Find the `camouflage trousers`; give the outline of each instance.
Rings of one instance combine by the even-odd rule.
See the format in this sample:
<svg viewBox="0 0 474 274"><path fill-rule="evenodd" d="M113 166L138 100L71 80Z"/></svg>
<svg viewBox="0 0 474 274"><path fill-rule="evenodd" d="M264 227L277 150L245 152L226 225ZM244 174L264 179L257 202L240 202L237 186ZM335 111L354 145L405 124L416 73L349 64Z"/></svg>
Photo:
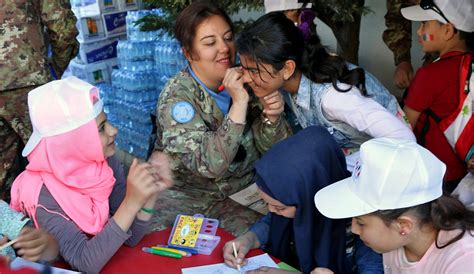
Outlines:
<svg viewBox="0 0 474 274"><path fill-rule="evenodd" d="M248 228L258 220L264 216L253 210L241 205L228 197L221 201L214 201L210 200L206 197L190 197L182 192L171 189L160 194L155 208L157 211L153 217L151 226L153 230L160 230L173 226L175 219L178 214L188 215L201 214L209 218L219 219L219 227L231 233L235 236L239 236L248 230Z"/></svg>
<svg viewBox="0 0 474 274"><path fill-rule="evenodd" d="M16 176L23 171L27 161L21 155L21 151L26 143L32 131L28 110L27 101L27 93L35 87L30 87L17 89L6 91L0 91L0 198L9 202L11 185Z"/></svg>

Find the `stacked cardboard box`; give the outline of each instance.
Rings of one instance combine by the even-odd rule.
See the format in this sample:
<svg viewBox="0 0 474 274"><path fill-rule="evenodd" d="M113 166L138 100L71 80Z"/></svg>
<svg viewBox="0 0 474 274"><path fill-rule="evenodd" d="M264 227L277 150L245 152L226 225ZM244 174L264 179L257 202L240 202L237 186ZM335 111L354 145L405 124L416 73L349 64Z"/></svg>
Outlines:
<svg viewBox="0 0 474 274"><path fill-rule="evenodd" d="M116 48L119 40L126 39L126 16L128 11L135 10L141 7L141 0L71 0L72 9L77 18L76 26L79 32L77 39L80 43L80 48L78 56L70 64L70 73L92 84L106 83L110 84L112 70L117 64L116 58L117 54Z"/></svg>

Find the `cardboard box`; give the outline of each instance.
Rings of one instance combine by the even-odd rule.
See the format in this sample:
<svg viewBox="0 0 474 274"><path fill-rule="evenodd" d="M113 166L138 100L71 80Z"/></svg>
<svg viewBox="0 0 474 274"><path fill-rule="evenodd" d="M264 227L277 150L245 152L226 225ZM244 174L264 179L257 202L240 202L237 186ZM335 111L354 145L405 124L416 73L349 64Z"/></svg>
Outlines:
<svg viewBox="0 0 474 274"><path fill-rule="evenodd" d="M76 25L77 30L78 28L79 34L77 38L80 43L89 42L102 39L106 37L106 34L103 23L103 18L100 16L93 16L89 17L83 17L78 19Z"/></svg>
<svg viewBox="0 0 474 274"><path fill-rule="evenodd" d="M73 11L78 18L94 16L100 16L101 14L119 11L119 0L81 0L81 4L75 3L73 7ZM76 3L79 0L75 0Z"/></svg>
<svg viewBox="0 0 474 274"><path fill-rule="evenodd" d="M85 64L74 58L70 63L69 67L71 71L71 74L93 85L101 83L106 83L110 84L110 75L108 67L106 62L99 62L91 64Z"/></svg>
<svg viewBox="0 0 474 274"><path fill-rule="evenodd" d="M141 8L141 1L137 0L118 0L119 10L121 11L125 11L137 9Z"/></svg>
<svg viewBox="0 0 474 274"><path fill-rule="evenodd" d="M127 12L125 11L121 11L119 12L118 12L107 14L102 15L102 17L104 24L105 33L106 37L114 37L118 35L121 35L126 33L126 18Z"/></svg>
<svg viewBox="0 0 474 274"><path fill-rule="evenodd" d="M117 53L116 49L120 36L115 38L109 39L108 38L88 43L82 43L80 46L78 57L79 56L81 62L88 64L103 61L117 57Z"/></svg>

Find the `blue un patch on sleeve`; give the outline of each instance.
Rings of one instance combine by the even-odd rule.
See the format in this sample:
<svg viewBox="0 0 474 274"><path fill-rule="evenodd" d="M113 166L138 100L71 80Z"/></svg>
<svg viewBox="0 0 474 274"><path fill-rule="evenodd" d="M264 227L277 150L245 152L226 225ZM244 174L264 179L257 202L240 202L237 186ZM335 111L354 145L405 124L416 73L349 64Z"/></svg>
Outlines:
<svg viewBox="0 0 474 274"><path fill-rule="evenodd" d="M195 111L192 105L188 102L184 101L180 101L175 104L172 108L172 117L176 122L181 123L187 123L191 121L194 117L195 113Z"/></svg>

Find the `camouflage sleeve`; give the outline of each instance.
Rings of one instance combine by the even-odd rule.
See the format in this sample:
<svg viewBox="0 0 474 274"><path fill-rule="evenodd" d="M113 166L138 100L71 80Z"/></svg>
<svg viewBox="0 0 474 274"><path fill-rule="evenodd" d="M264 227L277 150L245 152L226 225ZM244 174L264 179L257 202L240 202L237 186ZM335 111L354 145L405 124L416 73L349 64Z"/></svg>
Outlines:
<svg viewBox="0 0 474 274"><path fill-rule="evenodd" d="M52 51L52 61L53 67L59 79L71 60L78 54L79 44L76 38L78 32L75 25L76 23L76 18L72 11L68 0L41 0L41 19L47 30Z"/></svg>
<svg viewBox="0 0 474 274"><path fill-rule="evenodd" d="M253 124L253 130L255 141L256 146L259 152L262 154L269 150L273 144L288 137L293 134L290 126L288 122L282 114L278 121L274 123L270 123L264 122L264 117L261 115Z"/></svg>
<svg viewBox="0 0 474 274"><path fill-rule="evenodd" d="M180 159L181 163L193 172L203 177L210 178L217 178L222 176L226 171L235 157L246 125L234 123L230 118L225 117L222 123L215 129L211 129L202 118L201 110L195 103L196 98L192 97L193 92L177 83L168 85L169 90L163 90L165 96L160 96L157 111L157 122L162 131L162 138L161 142L165 152L169 154L176 159ZM181 123L174 120L172 113L173 107L180 102L189 103L194 109L194 116L189 122Z"/></svg>
<svg viewBox="0 0 474 274"><path fill-rule="evenodd" d="M390 50L393 51L395 66L404 61L411 62L410 50L411 48L411 34L412 30L411 26L411 22L403 17L400 12L400 9L414 4L414 0L387 0L387 12L385 16L385 24L387 28L383 34L383 40Z"/></svg>

